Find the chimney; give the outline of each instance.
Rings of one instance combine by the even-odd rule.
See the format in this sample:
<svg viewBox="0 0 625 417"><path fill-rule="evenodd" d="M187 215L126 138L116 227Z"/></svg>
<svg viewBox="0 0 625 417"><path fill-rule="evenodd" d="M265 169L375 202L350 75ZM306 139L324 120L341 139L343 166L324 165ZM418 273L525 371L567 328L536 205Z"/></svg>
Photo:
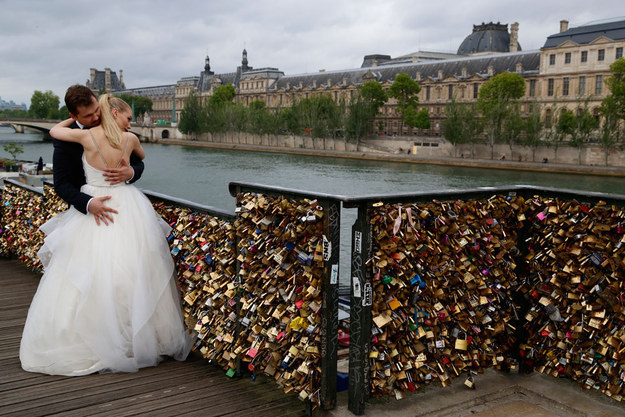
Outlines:
<svg viewBox="0 0 625 417"><path fill-rule="evenodd" d="M516 22L511 25L510 32L510 40L509 51L512 52L517 52L518 50L518 32L519 26L518 22Z"/></svg>
<svg viewBox="0 0 625 417"><path fill-rule="evenodd" d="M105 68L105 90L108 92L110 92L112 88L111 87L111 69L109 68Z"/></svg>
<svg viewBox="0 0 625 417"><path fill-rule="evenodd" d="M568 20L561 20L560 23L560 33L565 32L568 30L568 24L569 24Z"/></svg>
<svg viewBox="0 0 625 417"><path fill-rule="evenodd" d="M94 84L96 73L97 70L95 68L91 68L90 71L90 86L92 86Z"/></svg>
<svg viewBox="0 0 625 417"><path fill-rule="evenodd" d="M120 76L120 84L121 88L124 88L125 90L125 85L123 79L123 70L121 69L119 70Z"/></svg>

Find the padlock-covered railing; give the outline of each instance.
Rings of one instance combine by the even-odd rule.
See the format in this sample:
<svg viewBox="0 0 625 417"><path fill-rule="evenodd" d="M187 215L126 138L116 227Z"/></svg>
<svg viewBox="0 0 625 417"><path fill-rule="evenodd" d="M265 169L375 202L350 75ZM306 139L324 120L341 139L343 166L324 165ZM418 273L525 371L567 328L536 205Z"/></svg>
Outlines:
<svg viewBox="0 0 625 417"><path fill-rule="evenodd" d="M488 366L506 370L537 365L540 371L581 379L587 375L581 362L585 358L588 368L603 376L595 379L608 395L620 395L617 358L607 366L599 365L596 353L618 355L625 339L620 330L622 310L614 294L624 277L623 196L521 186L442 192L359 197L344 200L345 207L358 207L358 218L352 230L352 283L351 287L349 409L362 415L368 396L394 395L398 398L422 385L437 381L445 387L453 377L462 375L466 385L472 386L472 376ZM587 316L586 332L579 328L580 308L594 319L592 329ZM565 281L584 280L581 265L586 265L590 274L583 286L572 286ZM599 331L611 321L616 322L617 333L608 335ZM579 357L576 367L569 357L574 350ZM611 308L606 308L606 299L612 300ZM590 296L593 287L600 296Z"/></svg>
<svg viewBox="0 0 625 417"><path fill-rule="evenodd" d="M330 409L335 406L336 400L338 337L338 282L340 235L340 196L246 183L230 183L230 192L237 200L237 220L235 224L239 251L238 258L239 277L237 278L242 332L246 337L241 339L238 349L243 355L248 367L254 372L262 372L275 378L287 392L293 391L314 406Z"/></svg>
<svg viewBox="0 0 625 417"><path fill-rule="evenodd" d="M181 291L186 325L198 335L194 348L206 358L222 367L228 376L233 376L243 370L249 370L252 377L263 374L273 378L288 392L296 393L311 409L320 406L327 409L335 407L338 316L338 276L340 209L340 197L248 184L237 183L230 186L232 194L239 196L235 213L148 191L144 191L159 214L172 228L168 240L176 266L178 285ZM0 238L3 256L17 256L34 270L42 270L36 254L45 236L38 229L46 220L67 209L67 205L57 196L52 183L44 181L43 190L27 186L15 181L7 181L3 194L3 232Z"/></svg>
<svg viewBox="0 0 625 417"><path fill-rule="evenodd" d="M37 256L37 252L43 243L43 234L38 228L51 217L43 205L44 198L42 190L27 185L13 179L5 179L2 191L2 210L0 242L1 253L5 256L16 257L30 268L36 271L41 271L41 263Z"/></svg>

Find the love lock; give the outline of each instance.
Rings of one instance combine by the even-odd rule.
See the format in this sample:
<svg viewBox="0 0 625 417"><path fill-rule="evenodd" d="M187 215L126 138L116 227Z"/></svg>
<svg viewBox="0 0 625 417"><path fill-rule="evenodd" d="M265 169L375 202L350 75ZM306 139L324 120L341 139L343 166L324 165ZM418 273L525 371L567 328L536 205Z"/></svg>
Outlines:
<svg viewBox="0 0 625 417"><path fill-rule="evenodd" d="M466 332L461 332L456 339L455 344L455 349L458 350L466 351L468 347L468 342L466 338ZM461 339L459 335L464 334L464 339Z"/></svg>

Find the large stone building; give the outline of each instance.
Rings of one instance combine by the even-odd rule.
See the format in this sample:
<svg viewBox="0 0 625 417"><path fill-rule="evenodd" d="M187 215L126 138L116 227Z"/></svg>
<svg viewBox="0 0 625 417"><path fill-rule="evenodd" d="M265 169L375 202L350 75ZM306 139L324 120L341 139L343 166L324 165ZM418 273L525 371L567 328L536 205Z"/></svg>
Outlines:
<svg viewBox="0 0 625 417"><path fill-rule="evenodd" d="M610 75L609 65L622 56L625 45L625 17L588 23L571 29L566 20L560 21L560 31L548 37L540 50L522 51L518 41L519 24L513 23L508 32L508 24L492 23L474 25L473 30L460 45L457 54L449 54L419 51L394 58L383 54L366 55L360 68L290 75L285 74L277 68L254 68L248 65L247 51L243 49L241 65L230 73L216 74L211 71L209 57L205 59L204 70L197 76L186 77L171 85L131 89L125 89L120 75L121 88L115 88L116 76L108 70L102 76L94 69L89 86L95 90L112 87L112 91L149 96L155 101L151 120L178 120L186 97L193 90L201 97L210 96L218 85L232 84L235 88L237 101L246 105L254 100L263 100L269 108L290 107L295 100L322 94L330 95L335 101L351 99L365 82L376 80L385 88L389 88L398 73L406 73L420 83L422 89L419 95L420 106L427 108L432 122L428 132L407 127L400 122L395 103L391 100L383 108L380 118L385 133L391 135L428 135L437 136L441 134L440 121L444 116L445 107L453 97L460 102L476 101L481 84L500 72L519 73L526 80L526 94L522 111L528 111L530 103L541 103L544 115L549 120L555 107L576 109L588 104L591 111L597 113L602 100L608 92L603 81Z"/></svg>

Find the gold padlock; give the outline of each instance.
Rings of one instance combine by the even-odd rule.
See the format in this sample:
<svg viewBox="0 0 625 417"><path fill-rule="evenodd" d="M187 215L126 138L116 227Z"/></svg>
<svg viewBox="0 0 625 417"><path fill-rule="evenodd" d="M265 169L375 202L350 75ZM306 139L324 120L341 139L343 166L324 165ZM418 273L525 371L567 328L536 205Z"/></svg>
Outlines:
<svg viewBox="0 0 625 417"><path fill-rule="evenodd" d="M468 347L468 342L466 338L466 333L464 333L465 337L464 339L456 338L455 345L455 349L458 350L466 351Z"/></svg>

